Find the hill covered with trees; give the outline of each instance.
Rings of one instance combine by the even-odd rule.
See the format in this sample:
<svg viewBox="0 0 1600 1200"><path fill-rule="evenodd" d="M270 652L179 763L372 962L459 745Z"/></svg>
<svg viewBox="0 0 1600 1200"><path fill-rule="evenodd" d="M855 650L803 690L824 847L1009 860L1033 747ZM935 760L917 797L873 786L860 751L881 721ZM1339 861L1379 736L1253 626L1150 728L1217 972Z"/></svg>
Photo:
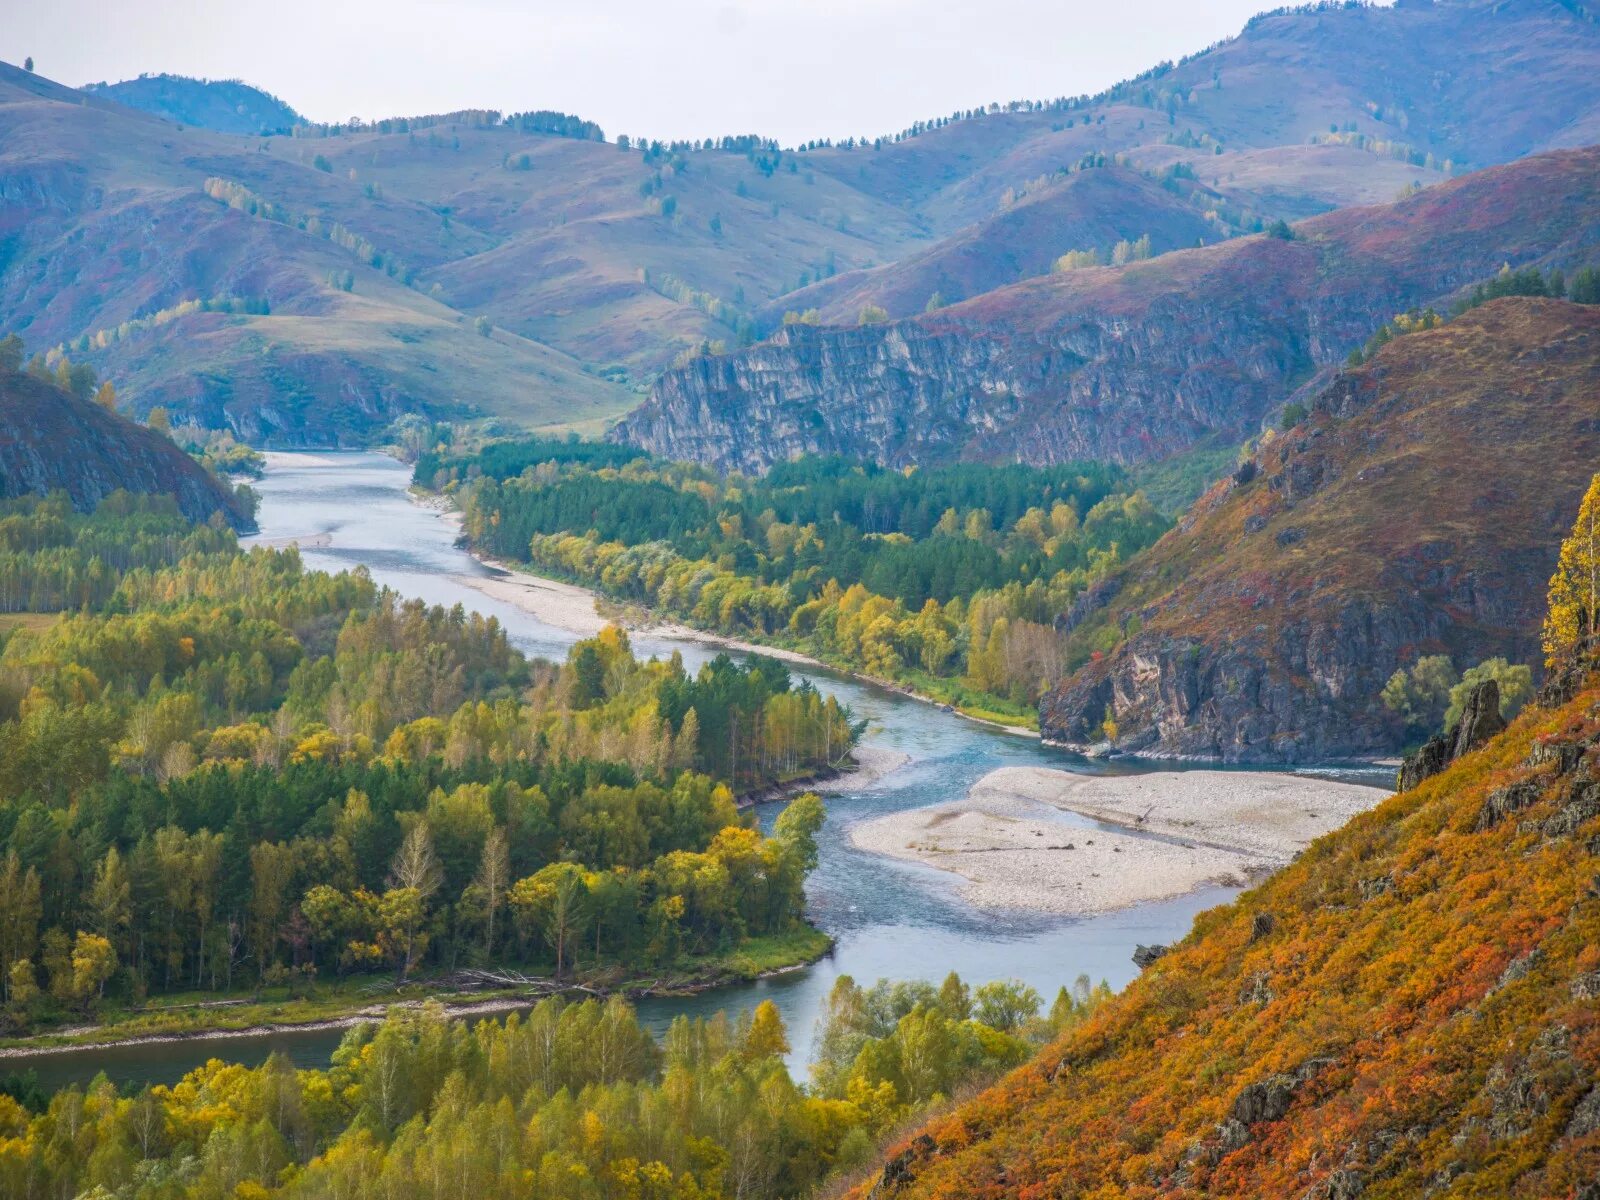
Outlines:
<svg viewBox="0 0 1600 1200"><path fill-rule="evenodd" d="M302 119L286 102L240 80L204 80L169 74L143 75L133 80L86 85L84 90L126 106L170 119L179 124L198 126L228 134L255 136L289 133Z"/></svg>
<svg viewBox="0 0 1600 1200"><path fill-rule="evenodd" d="M79 510L92 510L100 501L116 492L172 496L185 517L200 522L215 516L236 528L253 526L253 497L205 470L168 438L118 415L112 385L100 382L92 368L63 359L50 371L39 360L24 371L24 343L13 334L0 339L0 500L61 490Z"/></svg>

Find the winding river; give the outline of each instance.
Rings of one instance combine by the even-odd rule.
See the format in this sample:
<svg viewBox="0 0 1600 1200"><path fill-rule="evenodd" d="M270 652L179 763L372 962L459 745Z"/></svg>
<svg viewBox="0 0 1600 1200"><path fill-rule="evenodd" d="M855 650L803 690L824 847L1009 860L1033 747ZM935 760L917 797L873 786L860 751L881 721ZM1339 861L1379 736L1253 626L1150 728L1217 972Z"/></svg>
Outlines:
<svg viewBox="0 0 1600 1200"><path fill-rule="evenodd" d="M845 830L854 821L958 798L981 776L1000 766L1039 765L1082 771L1131 770L1136 766L1099 764L971 721L908 697L822 669L796 669L870 720L866 744L906 756L905 764L872 782L833 793L820 842L820 865L807 884L810 916L838 943L831 956L805 970L684 998L645 999L639 1006L643 1019L659 1030L680 1013L701 1014L774 1000L789 1024L796 1068L807 1060L818 1012L837 975L848 973L864 983L883 977L939 980L952 969L973 984L1003 977L1025 980L1047 998L1082 973L1120 988L1137 972L1129 956L1136 943L1167 942L1184 934L1197 912L1227 900L1234 892L1220 887L1095 917L1068 919L975 910L960 899L948 874L869 855L852 848ZM341 453L274 455L272 468L261 483L260 540L299 539L307 566L333 571L365 566L379 583L432 603L464 606L498 618L519 648L531 655L562 659L576 636L480 593L462 580L490 571L454 545L455 527L408 496L409 468L379 454ZM280 1048L302 1066L323 1066L342 1035L341 1030L313 1030L54 1052L9 1060L0 1071L35 1069L46 1087L87 1080L102 1070L117 1083L169 1082L212 1056L254 1064ZM703 643L636 634L635 652L663 656L679 650L691 669L719 651ZM1095 829L1096 823L1063 812L1060 822Z"/></svg>

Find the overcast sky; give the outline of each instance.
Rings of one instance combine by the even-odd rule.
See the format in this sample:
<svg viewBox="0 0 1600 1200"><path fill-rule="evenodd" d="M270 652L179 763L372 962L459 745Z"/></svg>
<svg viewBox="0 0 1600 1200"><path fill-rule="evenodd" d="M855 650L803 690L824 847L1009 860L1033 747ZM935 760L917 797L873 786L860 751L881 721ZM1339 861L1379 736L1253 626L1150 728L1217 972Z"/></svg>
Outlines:
<svg viewBox="0 0 1600 1200"><path fill-rule="evenodd" d="M511 111L552 107L598 121L608 132L668 138L755 132L785 142L894 132L915 120L989 102L1089 92L1238 31L1248 16L1274 0L797 0L568 0L463 0L451 4L410 0L210 0L0 0L0 58L17 64L31 54L40 73L69 85L162 72L219 78L238 77L274 92L312 120L368 118L482 107Z"/></svg>

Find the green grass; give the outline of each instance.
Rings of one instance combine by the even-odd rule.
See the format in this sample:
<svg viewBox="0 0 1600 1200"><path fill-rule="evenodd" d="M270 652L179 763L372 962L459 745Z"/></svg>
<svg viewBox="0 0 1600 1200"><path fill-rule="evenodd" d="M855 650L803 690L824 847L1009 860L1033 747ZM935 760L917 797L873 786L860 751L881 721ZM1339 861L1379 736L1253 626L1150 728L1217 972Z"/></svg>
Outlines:
<svg viewBox="0 0 1600 1200"><path fill-rule="evenodd" d="M268 1025L302 1025L345 1018L375 1007L437 998L449 1005L534 998L524 988L454 990L444 978L419 977L397 987L390 972L318 981L309 995L294 996L285 988L242 988L229 992L170 992L138 1007L109 999L90 1020L63 1018L56 1029L41 1029L28 1036L0 1039L0 1046L16 1047L96 1044L111 1041L247 1030ZM808 925L787 932L753 938L732 949L702 956L691 956L647 970L610 966L575 971L571 982L609 994L685 994L754 979L768 973L801 967L822 957L832 947L832 937Z"/></svg>

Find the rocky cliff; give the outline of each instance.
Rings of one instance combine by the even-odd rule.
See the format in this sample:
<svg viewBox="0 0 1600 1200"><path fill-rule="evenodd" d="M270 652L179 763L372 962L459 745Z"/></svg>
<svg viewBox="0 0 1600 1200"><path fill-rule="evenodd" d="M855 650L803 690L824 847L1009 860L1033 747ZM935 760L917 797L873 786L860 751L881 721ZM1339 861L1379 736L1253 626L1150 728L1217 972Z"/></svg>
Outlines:
<svg viewBox="0 0 1600 1200"><path fill-rule="evenodd" d="M619 424L612 435L661 455L753 471L804 453L842 453L903 465L957 458L1046 462L1085 458L1133 463L1164 458L1214 434L1242 440L1303 381L1342 358L1396 312L1441 299L1509 262L1569 265L1600 259L1600 148L1543 155L1460 178L1389 205L1341 210L1298 223L1290 240L1263 235L1166 255L1118 269L1094 268L1037 278L913 320L855 328L786 327L767 343L728 356L701 358L660 378L648 402Z"/></svg>
<svg viewBox="0 0 1600 1200"><path fill-rule="evenodd" d="M1600 459L1600 308L1535 298L1493 301L1435 330L1399 337L1364 366L1343 373L1312 397L1308 419L1284 435L1270 437L1232 478L1214 487L1161 542L1139 557L1071 619L1070 646L1084 665L1040 703L1044 735L1072 745L1098 741L1109 710L1124 750L1242 762L1312 762L1395 750L1402 732L1377 697L1389 675L1424 654L1448 653L1460 669L1494 655L1535 662L1545 589L1564 530Z"/></svg>
<svg viewBox="0 0 1600 1200"><path fill-rule="evenodd" d="M167 438L41 380L0 368L0 498L65 491L79 510L89 511L114 491L170 494L185 516L201 522L220 512L237 529L252 524L232 493Z"/></svg>

